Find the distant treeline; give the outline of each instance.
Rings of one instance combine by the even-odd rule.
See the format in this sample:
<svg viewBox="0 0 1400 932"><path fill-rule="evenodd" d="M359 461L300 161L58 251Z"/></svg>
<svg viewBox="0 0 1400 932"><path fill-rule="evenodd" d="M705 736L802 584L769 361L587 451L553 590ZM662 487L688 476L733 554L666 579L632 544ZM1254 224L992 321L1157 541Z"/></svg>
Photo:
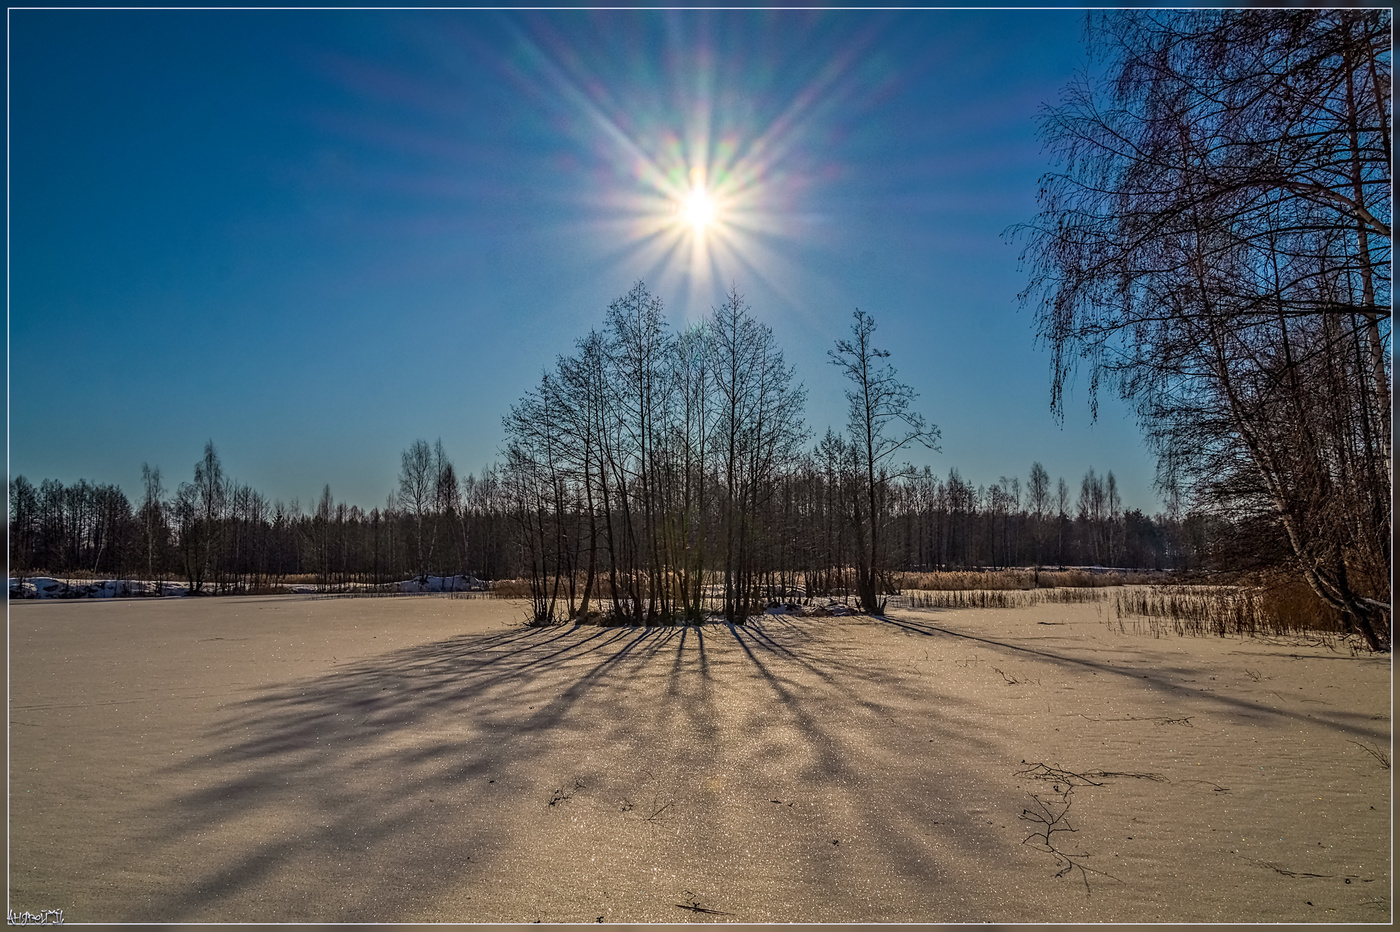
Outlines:
<svg viewBox="0 0 1400 932"><path fill-rule="evenodd" d="M459 574L527 580L536 622L600 613L638 624L701 618L716 609L735 619L761 610L776 593L854 594L866 611L879 611L899 572L989 567L1098 564L1145 569L1194 569L1202 564L1206 525L1199 519L1180 521L1123 509L1114 476L1087 471L1075 491L1034 463L1026 480L1003 477L988 488L904 465L899 454L916 444L934 448L939 432L910 407L915 396L872 342L874 320L858 310L848 339L837 340L830 360L848 379L849 423L810 447L802 413L805 398L769 328L757 321L735 289L707 320L670 332L660 302L640 281L608 308L603 327L588 334L505 416L505 464L461 479L439 442L417 441L402 453L398 485L382 507L369 510L335 501L328 485L310 511L274 500L226 476L211 440L189 478L168 492L158 469L143 465L142 499L134 506L115 485L39 483L17 476L10 482L10 572L180 578L195 592L259 592L293 576L332 586Z"/></svg>
<svg viewBox="0 0 1400 932"><path fill-rule="evenodd" d="M158 471L146 469L148 495L134 504L118 485L15 478L9 484L10 575L86 575L183 581L203 592L248 592L269 588L289 578L311 579L327 586L385 582L425 575L469 574L486 580L529 576L526 554L497 467L459 479L440 447L421 442L414 447L428 451L430 495L420 512L394 493L384 506L368 510L335 500L328 487L309 511L296 502L271 501L247 485L225 478L212 443L195 471L197 482L183 482L167 497ZM1017 566L1098 564L1149 569L1199 568L1206 557L1207 524L1200 516L1182 520L1120 508L1112 474L1086 473L1073 494L1062 479L1044 504L1024 490L1036 488L1037 463L1030 484L1008 477L988 488L964 482L955 468L942 478L927 470L896 482L890 526L891 571ZM770 497L774 534L764 534L765 578L827 591L849 586L852 536L836 519L842 491L811 456L779 478Z"/></svg>
<svg viewBox="0 0 1400 932"><path fill-rule="evenodd" d="M134 505L119 487L80 480L69 486L48 478L36 486L21 474L9 484L10 576L74 574L188 582L191 591L209 593L257 592L294 577L332 587L353 583L380 583L420 576L469 572L484 578L510 577L518 563L509 556L516 549L503 520L499 484L494 470L459 480L441 445L414 444L432 470L430 498L408 507L392 492L383 507L368 510L335 500L328 485L308 511L297 501L270 500L257 490L226 476L212 441L193 470L193 481L183 481L168 495L160 470L143 465L143 497Z"/></svg>

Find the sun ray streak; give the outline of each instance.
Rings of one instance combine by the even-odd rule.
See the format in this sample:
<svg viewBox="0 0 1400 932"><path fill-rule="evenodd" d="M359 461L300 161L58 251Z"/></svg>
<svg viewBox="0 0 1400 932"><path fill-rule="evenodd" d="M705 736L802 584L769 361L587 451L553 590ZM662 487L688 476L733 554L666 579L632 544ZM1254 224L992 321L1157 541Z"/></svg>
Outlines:
<svg viewBox="0 0 1400 932"><path fill-rule="evenodd" d="M643 179L664 194L666 188L663 169L612 119L578 86L544 52L527 34L517 31L518 42L529 51L533 64L544 72L553 88L565 98L566 102L585 114L591 124L602 132L607 140L620 149L637 166L643 169Z"/></svg>

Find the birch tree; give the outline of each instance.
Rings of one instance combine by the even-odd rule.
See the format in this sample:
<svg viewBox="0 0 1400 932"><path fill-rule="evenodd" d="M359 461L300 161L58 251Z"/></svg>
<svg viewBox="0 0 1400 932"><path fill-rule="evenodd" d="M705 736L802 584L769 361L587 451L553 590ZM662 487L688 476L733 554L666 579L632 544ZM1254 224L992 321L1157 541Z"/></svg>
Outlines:
<svg viewBox="0 0 1400 932"><path fill-rule="evenodd" d="M1103 63L1103 79L1077 82L1043 115L1042 133L1058 164L1041 182L1039 217L1021 228L1032 278L1022 298L1036 307L1040 337L1052 352L1051 408L1062 412L1064 387L1082 365L1088 372L1092 411L1104 381L1133 405L1158 456L1160 484L1216 515L1267 517L1295 572L1374 649L1389 649L1391 513L1390 258L1391 125L1390 12L1385 10L1114 11L1093 19L1092 49Z"/></svg>

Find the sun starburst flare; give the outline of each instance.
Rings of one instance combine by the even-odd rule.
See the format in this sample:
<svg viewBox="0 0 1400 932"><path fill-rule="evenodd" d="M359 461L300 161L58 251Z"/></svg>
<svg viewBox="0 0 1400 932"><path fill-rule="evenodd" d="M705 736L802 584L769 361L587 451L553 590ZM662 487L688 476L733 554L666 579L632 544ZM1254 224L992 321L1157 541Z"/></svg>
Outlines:
<svg viewBox="0 0 1400 932"><path fill-rule="evenodd" d="M586 147L585 163L597 170L579 201L594 210L590 219L578 219L578 231L600 246L621 280L645 279L655 290L667 292L691 313L702 316L718 294L737 279L795 304L798 285L810 285L812 272L800 272L792 260L804 235L819 221L811 208L799 210L810 190L841 174L825 155L828 126L846 103L859 103L861 90L871 85L857 74L862 52L879 32L877 28L853 37L834 28L822 33L824 64L783 82L721 66L743 20L729 16L713 20L674 47L682 51L653 61L637 59L635 79L615 82L616 57L611 46L577 46L542 21L524 25L514 33L512 76L536 85L543 100L553 102L559 127Z"/></svg>

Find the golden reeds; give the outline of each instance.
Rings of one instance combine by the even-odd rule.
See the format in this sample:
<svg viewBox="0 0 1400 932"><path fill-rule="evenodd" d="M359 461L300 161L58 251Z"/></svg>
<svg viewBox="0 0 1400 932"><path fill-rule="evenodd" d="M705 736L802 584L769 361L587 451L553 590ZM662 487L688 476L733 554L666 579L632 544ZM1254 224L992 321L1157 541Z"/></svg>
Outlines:
<svg viewBox="0 0 1400 932"><path fill-rule="evenodd" d="M983 589L906 591L904 595L908 607L933 609L954 608L1022 608L1045 603L1085 603L1101 601L1108 597L1101 587L1091 588L1049 588L1016 590L1004 589Z"/></svg>
<svg viewBox="0 0 1400 932"><path fill-rule="evenodd" d="M1151 583L1160 581L1162 574L1117 570L1094 572L1082 569L1043 569L1037 574L1033 569L1017 568L985 571L908 572L896 574L893 580L899 590L942 591L990 590L997 591L1072 588L1096 588Z"/></svg>
<svg viewBox="0 0 1400 932"><path fill-rule="evenodd" d="M1157 638L1172 632L1180 636L1336 636L1344 632L1342 620L1336 611L1324 603L1303 583L1291 580L1270 580L1245 584L1210 586L1157 586L1120 592L1115 595L1115 610L1121 629L1124 618L1132 618L1135 631L1144 628Z"/></svg>

